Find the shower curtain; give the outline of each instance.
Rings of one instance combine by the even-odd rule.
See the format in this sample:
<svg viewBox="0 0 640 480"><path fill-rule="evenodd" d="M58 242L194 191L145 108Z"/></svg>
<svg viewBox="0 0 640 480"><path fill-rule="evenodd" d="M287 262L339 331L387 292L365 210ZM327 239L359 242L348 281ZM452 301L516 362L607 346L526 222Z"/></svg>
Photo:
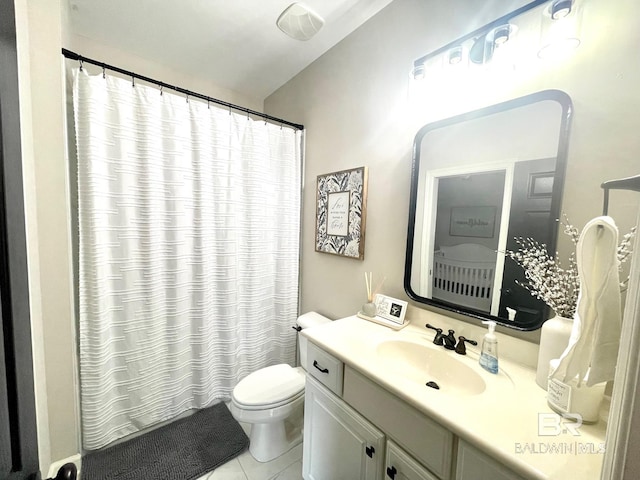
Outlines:
<svg viewBox="0 0 640 480"><path fill-rule="evenodd" d="M229 397L235 384L253 370L276 363L295 362L295 331L291 328L297 317L301 174L301 131L252 119L219 107L107 75L90 76L83 70L74 70L73 94L78 164L79 265L79 350L83 445L88 450L99 448L121 437L194 408L200 408Z"/></svg>

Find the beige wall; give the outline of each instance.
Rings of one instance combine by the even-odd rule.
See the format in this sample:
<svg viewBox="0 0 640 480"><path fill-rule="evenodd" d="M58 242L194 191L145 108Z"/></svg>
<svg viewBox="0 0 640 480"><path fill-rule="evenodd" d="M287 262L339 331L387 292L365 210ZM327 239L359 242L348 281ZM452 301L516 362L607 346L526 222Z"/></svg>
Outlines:
<svg viewBox="0 0 640 480"><path fill-rule="evenodd" d="M47 469L50 459L63 458L78 452L78 428L76 402L75 336L71 282L69 217L65 149L62 62L60 56L61 34L61 2L57 0L25 1L16 1L23 159L23 163L31 310L34 352L34 368L40 459L41 468Z"/></svg>
<svg viewBox="0 0 640 480"><path fill-rule="evenodd" d="M355 314L365 299L363 272L373 270L375 277L387 276L383 293L404 299L403 278L410 178L412 140L419 127L428 122L544 89L561 89L572 97L574 109L563 209L575 225L582 226L588 219L601 213L602 194L599 185L605 180L639 173L640 128L640 98L637 94L640 72L637 62L629 61L629 55L638 46L637 18L640 13L640 4L632 0L622 0L614 5L606 0L584 0L582 44L572 57L562 64L534 62L526 69L519 70L509 82L501 81L498 86L470 84L457 85L455 90L445 85L433 95L417 95L408 74L415 59L486 22L476 12L477 1L455 2L460 6L454 19L448 18L450 3L418 0L397 0L264 101L268 113L303 123L307 127L301 282L301 311L315 310L335 318ZM316 175L361 166L369 166L369 187L366 226L365 260L360 261L314 252ZM612 213L625 232L633 223L638 200L634 194L612 193ZM483 2L488 7L497 5L504 2ZM464 3L471 17L462 14ZM475 25L467 23L473 17Z"/></svg>
<svg viewBox="0 0 640 480"><path fill-rule="evenodd" d="M169 68L165 66L131 54L96 42L84 36L74 35L71 31L66 31L62 46L85 57L94 59L163 82L254 110L263 112L263 99L251 97L219 86L205 78L199 77ZM96 73L101 70L97 67L88 66L89 71ZM76 61L68 61L69 66L78 66Z"/></svg>

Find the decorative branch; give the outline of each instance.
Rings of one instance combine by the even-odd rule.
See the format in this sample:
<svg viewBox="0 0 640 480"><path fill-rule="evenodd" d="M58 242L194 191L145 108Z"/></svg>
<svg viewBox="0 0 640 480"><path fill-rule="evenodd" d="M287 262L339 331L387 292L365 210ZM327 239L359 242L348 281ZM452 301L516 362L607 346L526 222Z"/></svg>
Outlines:
<svg viewBox="0 0 640 480"><path fill-rule="evenodd" d="M506 251L506 256L514 261L524 269L526 282L515 281L520 286L528 290L532 296L541 300L554 310L556 314L569 318L574 318L580 288L580 284L575 251L570 254L567 267L565 269L558 258L558 251L553 258L548 254L546 245L542 244L531 238L516 237L515 240L519 247L518 251ZM617 249L617 255L619 262L619 268L632 254L632 241L636 234L637 228L634 226L629 233L625 235ZM563 232L570 237L575 246L578 242L580 234L577 228L570 224L566 215L564 215ZM627 280L621 283L621 289L626 287Z"/></svg>

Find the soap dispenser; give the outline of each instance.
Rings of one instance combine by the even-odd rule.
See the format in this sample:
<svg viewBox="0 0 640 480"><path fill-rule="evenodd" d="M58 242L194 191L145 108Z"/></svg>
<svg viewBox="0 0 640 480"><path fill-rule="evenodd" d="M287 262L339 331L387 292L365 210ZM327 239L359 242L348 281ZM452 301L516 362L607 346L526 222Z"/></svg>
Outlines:
<svg viewBox="0 0 640 480"><path fill-rule="evenodd" d="M497 339L495 333L496 321L484 321L481 323L488 325L488 332L484 337L482 344L481 354L479 360L479 364L486 370L491 373L496 374L498 373L498 350Z"/></svg>

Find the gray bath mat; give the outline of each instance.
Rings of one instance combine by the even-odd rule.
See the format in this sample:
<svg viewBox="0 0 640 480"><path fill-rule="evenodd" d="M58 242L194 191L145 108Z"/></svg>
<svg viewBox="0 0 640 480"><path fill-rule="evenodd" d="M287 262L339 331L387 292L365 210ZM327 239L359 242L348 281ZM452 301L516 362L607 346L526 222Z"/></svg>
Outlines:
<svg viewBox="0 0 640 480"><path fill-rule="evenodd" d="M188 417L176 421L133 439L99 451L91 452L82 458L81 473L81 480L138 480L143 479L166 480L189 480L196 479L237 456L248 447L249 441L241 427L233 417L223 402L209 408L201 410Z"/></svg>

